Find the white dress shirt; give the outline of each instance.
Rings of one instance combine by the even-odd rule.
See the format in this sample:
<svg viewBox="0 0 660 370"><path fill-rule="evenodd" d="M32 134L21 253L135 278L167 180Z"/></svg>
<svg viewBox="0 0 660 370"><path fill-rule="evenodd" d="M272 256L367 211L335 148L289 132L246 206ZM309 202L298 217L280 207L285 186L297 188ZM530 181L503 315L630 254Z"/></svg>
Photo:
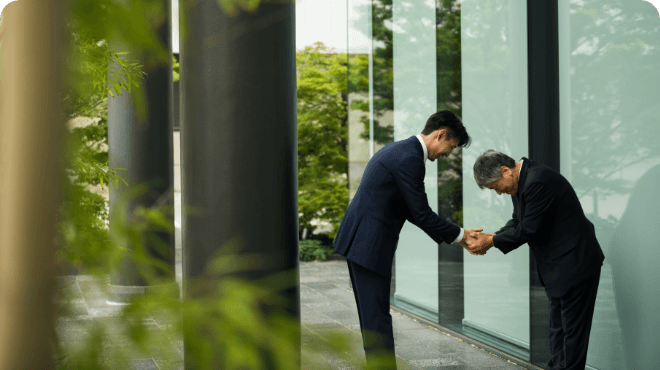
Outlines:
<svg viewBox="0 0 660 370"><path fill-rule="evenodd" d="M424 157L424 165L426 165L426 162L428 158L428 150L421 135L421 134L416 135L416 136L420 142L423 149ZM453 243L458 243L463 239L464 233L464 229L460 227L460 231L459 234L457 238Z"/></svg>
<svg viewBox="0 0 660 370"><path fill-rule="evenodd" d="M422 146L424 155L424 163L426 166L426 162L428 158L428 150L421 135L421 134L416 135Z"/></svg>

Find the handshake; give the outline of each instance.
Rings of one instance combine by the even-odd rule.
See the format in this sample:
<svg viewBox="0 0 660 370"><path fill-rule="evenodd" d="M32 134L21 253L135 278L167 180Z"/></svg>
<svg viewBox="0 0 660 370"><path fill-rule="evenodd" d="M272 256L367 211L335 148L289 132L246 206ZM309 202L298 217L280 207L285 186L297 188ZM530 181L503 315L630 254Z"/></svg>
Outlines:
<svg viewBox="0 0 660 370"><path fill-rule="evenodd" d="M493 241L493 236L496 234L485 234L480 232L484 229L464 229L464 234L463 239L458 243L470 253L474 255L485 255L488 249L494 246Z"/></svg>

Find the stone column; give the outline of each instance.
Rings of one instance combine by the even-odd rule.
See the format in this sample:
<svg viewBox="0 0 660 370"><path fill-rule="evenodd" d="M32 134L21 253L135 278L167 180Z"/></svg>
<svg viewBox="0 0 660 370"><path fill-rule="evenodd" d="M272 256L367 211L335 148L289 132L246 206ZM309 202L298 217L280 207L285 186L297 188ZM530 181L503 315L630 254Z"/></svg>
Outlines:
<svg viewBox="0 0 660 370"><path fill-rule="evenodd" d="M165 205L171 222L173 223L173 189L172 64L171 58L162 63L154 62L154 56L145 54L138 50L124 50L129 52L125 57L134 61L136 57L147 74L141 84L145 93L145 117L140 117L131 94L124 90L120 95L108 96L108 124L109 162L110 168L123 168L127 171L118 171L119 175L127 181L128 187L120 183L119 190L110 184L110 209L111 215L110 228L121 226L113 224L113 218L119 211L130 221L137 206ZM128 303L133 296L159 287L148 286L132 260L128 258L121 262L119 269L113 272L107 291L109 303ZM174 269L175 258L173 233L162 232L157 235L167 247L164 251L151 244L146 245L151 256L161 260L171 267L171 284L175 284ZM171 0L161 0L166 13L163 23L154 25L158 36L165 45L169 55L171 55ZM144 187L144 193L136 197L134 193L137 187ZM122 50L121 45L111 45L111 49Z"/></svg>
<svg viewBox="0 0 660 370"><path fill-rule="evenodd" d="M253 13L239 9L236 15L225 14L216 0L201 0L194 2L180 2L188 5L179 9L187 18L188 35L181 35L181 82L182 96L181 151L183 226L183 265L184 297L192 297L191 284L203 276L208 261L218 253L255 254L254 269L236 275L252 281L277 273L288 271L293 273L290 282L293 287L283 292L273 289L272 294L284 294L287 303L281 308L299 321L297 169L296 74L294 4L290 2L263 1ZM230 253L222 248L233 240L237 240L243 250ZM186 369L194 368L188 349L184 343Z"/></svg>

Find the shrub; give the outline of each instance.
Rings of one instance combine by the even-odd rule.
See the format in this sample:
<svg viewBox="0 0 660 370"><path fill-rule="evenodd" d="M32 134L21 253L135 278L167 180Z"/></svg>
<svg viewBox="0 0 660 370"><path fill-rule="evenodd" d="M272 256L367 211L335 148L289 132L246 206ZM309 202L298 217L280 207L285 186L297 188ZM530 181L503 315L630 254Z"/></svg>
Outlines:
<svg viewBox="0 0 660 370"><path fill-rule="evenodd" d="M331 246L323 246L320 240L300 240L299 243L299 252L301 261L311 261L315 260L320 261L326 261L328 255L334 254L334 250Z"/></svg>

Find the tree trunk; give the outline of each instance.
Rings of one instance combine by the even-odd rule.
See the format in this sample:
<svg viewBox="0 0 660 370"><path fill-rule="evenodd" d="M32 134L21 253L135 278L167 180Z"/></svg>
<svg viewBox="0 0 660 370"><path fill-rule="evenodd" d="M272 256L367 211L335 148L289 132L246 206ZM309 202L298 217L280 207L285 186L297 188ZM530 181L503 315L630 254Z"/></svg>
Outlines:
<svg viewBox="0 0 660 370"><path fill-rule="evenodd" d="M62 135L64 131L61 94L64 29L63 3L53 0L22 0L9 4L3 11L0 71L0 310L0 369L53 369L53 351L55 342L53 293L55 288L54 256L55 252L56 214L60 201Z"/></svg>

